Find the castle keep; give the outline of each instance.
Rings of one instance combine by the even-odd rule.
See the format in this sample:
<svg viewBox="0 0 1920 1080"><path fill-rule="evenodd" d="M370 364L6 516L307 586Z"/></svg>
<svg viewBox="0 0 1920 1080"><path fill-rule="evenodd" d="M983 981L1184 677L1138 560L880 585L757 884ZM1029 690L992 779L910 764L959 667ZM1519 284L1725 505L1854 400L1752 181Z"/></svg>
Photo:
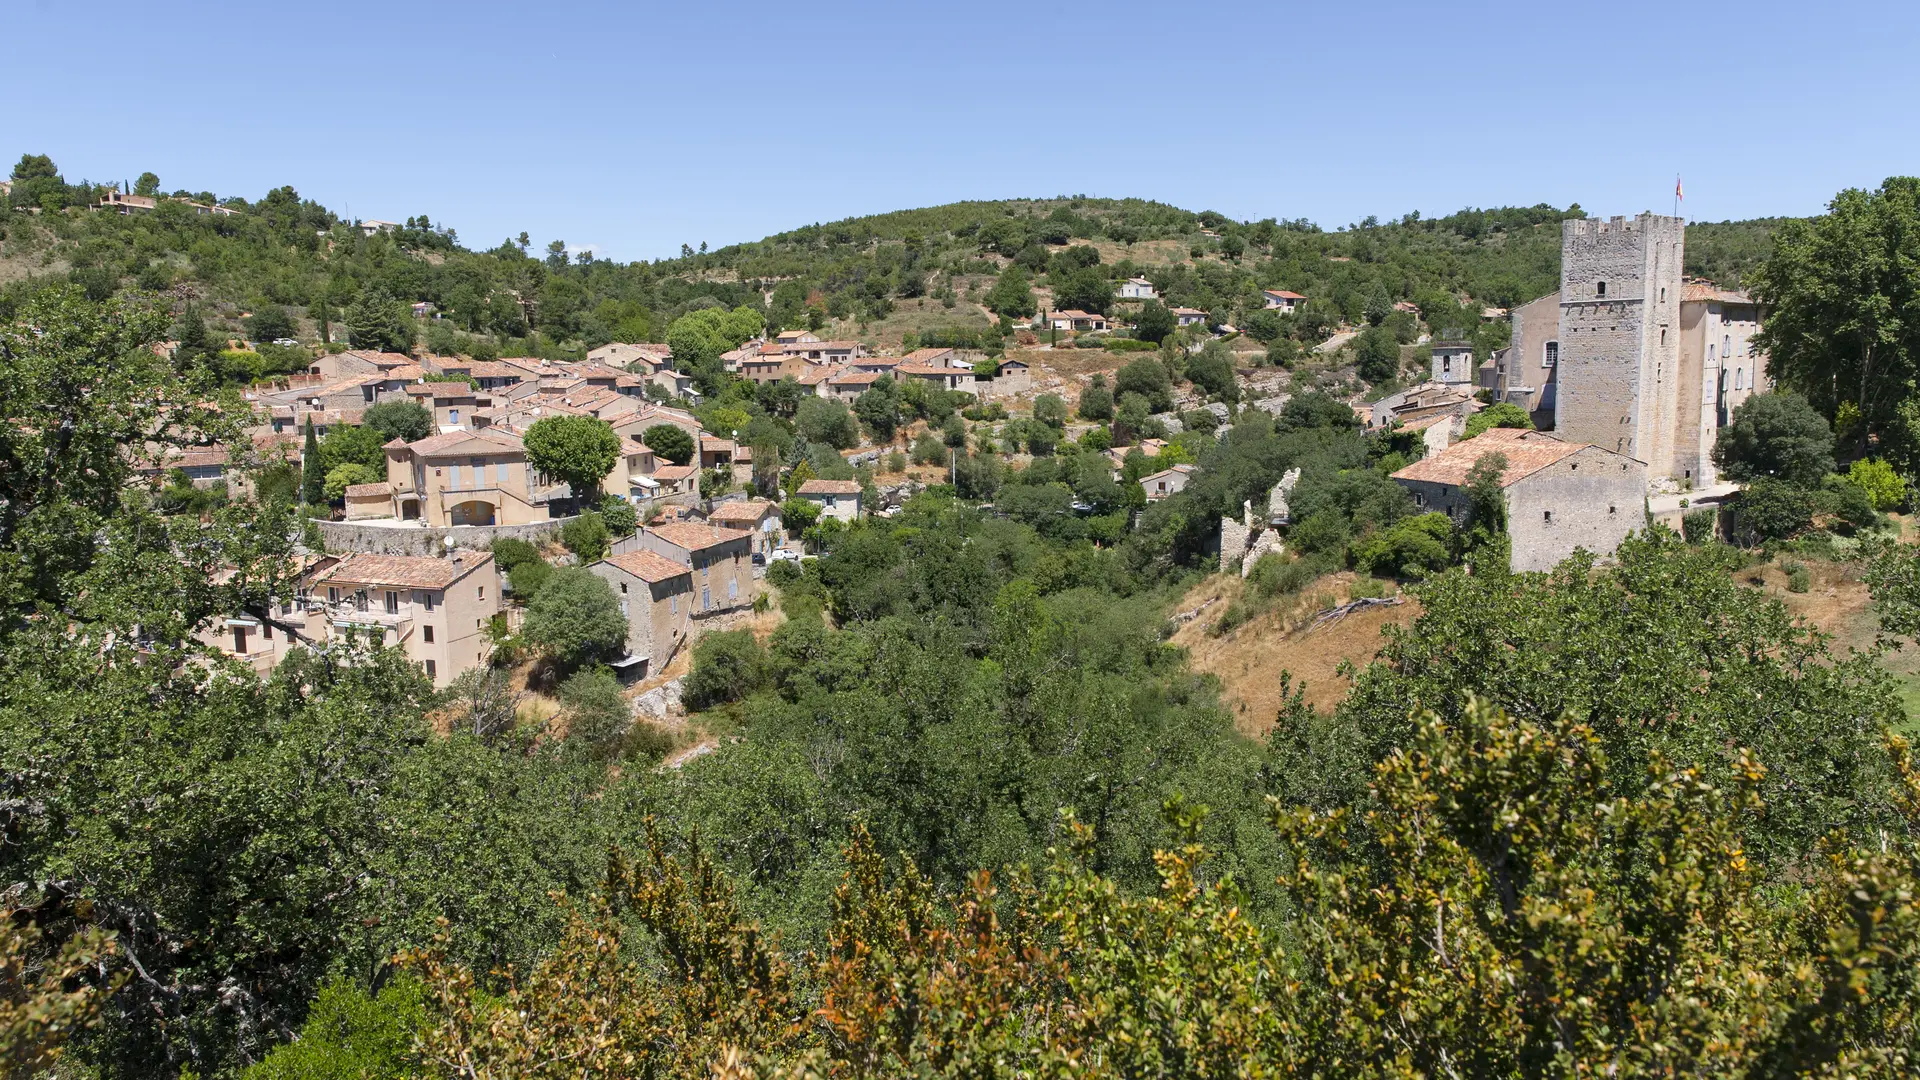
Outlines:
<svg viewBox="0 0 1920 1080"><path fill-rule="evenodd" d="M1749 342L1760 326L1760 308L1745 294L1683 279L1684 220L1645 212L1635 218L1564 220L1561 290L1514 310L1511 347L1496 354L1489 373L1497 400L1512 401L1533 413L1537 424L1569 442L1590 444L1643 461L1654 482L1701 488L1717 482L1710 451L1734 408L1763 385L1766 363Z"/></svg>
<svg viewBox="0 0 1920 1080"><path fill-rule="evenodd" d="M1675 469L1678 428L1679 305L1684 236L1681 219L1644 214L1630 220L1616 217L1606 221L1572 219L1564 221L1555 430L1565 440L1596 445L1645 462L1652 477L1680 476L1683 469ZM1683 470L1693 469L1694 459L1689 455Z"/></svg>

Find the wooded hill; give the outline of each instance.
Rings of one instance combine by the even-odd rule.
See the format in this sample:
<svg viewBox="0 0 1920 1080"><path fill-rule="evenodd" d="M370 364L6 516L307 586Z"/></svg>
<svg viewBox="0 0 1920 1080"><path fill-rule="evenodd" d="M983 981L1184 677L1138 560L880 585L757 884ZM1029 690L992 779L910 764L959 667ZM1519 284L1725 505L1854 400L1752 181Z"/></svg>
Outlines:
<svg viewBox="0 0 1920 1080"><path fill-rule="evenodd" d="M1152 278L1167 304L1199 308L1240 326L1261 309L1261 288L1300 291L1311 301L1288 334L1308 338L1396 301L1416 301L1425 313L1446 307L1511 306L1551 291L1558 281L1559 220L1586 214L1579 206L1471 209L1435 219L1366 220L1332 232L1304 220L1236 221L1145 200L1075 197L963 202L810 225L760 240L655 262L620 263L569 252L561 239L536 250L527 232L481 251L464 245L455 230L422 214L372 236L286 185L254 201L183 191L162 195L157 177L145 173L134 189L158 200L153 210L129 215L92 210L108 187L66 181L47 157L27 155L13 169L12 211L0 223L0 317L12 313L32 284L68 278L98 298L129 288L172 292L178 308L197 307L215 333L343 339L375 347L422 343L438 354L575 356L610 340L660 340L673 319L704 306L753 307L776 328L807 326L876 340L900 328L882 324L902 301L915 301L923 340L937 339L944 311L957 337L992 347L1000 340L989 313L1016 317L1024 303L996 302L988 293L1007 266L1019 265L1055 307L1109 308L1114 284L1137 273ZM1780 219L1692 227L1687 270L1732 284L1763 255ZM445 317L422 324L407 318L407 304L429 302ZM198 210L192 203L239 211L231 216Z"/></svg>

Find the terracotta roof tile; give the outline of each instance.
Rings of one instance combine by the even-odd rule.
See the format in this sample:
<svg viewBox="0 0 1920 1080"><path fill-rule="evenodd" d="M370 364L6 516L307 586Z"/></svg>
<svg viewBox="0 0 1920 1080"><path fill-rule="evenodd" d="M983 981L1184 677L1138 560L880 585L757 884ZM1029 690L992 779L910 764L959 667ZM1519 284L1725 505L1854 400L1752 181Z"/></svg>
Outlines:
<svg viewBox="0 0 1920 1080"><path fill-rule="evenodd" d="M733 541L751 538L751 532L744 530L732 529L692 522L678 522L648 527L646 531L677 547L691 551L702 550Z"/></svg>
<svg viewBox="0 0 1920 1080"><path fill-rule="evenodd" d="M708 517L708 521L716 523L739 522L757 522L775 505L769 501L762 499L755 499L724 503L716 506Z"/></svg>
<svg viewBox="0 0 1920 1080"><path fill-rule="evenodd" d="M650 583L655 583L676 577L690 575L691 569L652 551L638 550L606 558L606 562Z"/></svg>
<svg viewBox="0 0 1920 1080"><path fill-rule="evenodd" d="M800 495L831 494L835 495L848 494L859 494L862 489L858 481L842 480L811 479L803 483L800 489Z"/></svg>
<svg viewBox="0 0 1920 1080"><path fill-rule="evenodd" d="M492 560L491 553L463 552L451 558L385 555L362 553L350 554L320 578L317 584L333 583L387 585L417 588L444 588Z"/></svg>
<svg viewBox="0 0 1920 1080"><path fill-rule="evenodd" d="M1510 486L1529 475L1587 448L1589 444L1566 442L1544 432L1495 428L1472 439L1456 443L1434 455L1392 474L1394 479L1453 485L1463 485L1471 468L1485 455L1499 453L1506 457L1508 465L1502 476L1502 487Z"/></svg>

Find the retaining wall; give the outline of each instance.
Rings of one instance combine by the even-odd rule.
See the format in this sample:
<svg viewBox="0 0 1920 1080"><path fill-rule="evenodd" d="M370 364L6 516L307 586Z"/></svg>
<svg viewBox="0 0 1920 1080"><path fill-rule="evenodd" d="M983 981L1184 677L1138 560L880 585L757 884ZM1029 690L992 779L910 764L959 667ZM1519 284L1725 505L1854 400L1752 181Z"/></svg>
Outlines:
<svg viewBox="0 0 1920 1080"><path fill-rule="evenodd" d="M524 540L537 545L556 538L569 517L514 525L433 527L385 526L353 521L316 521L328 552L362 552L380 554L438 556L446 551L445 539L451 537L455 548L486 551L496 539L508 538Z"/></svg>

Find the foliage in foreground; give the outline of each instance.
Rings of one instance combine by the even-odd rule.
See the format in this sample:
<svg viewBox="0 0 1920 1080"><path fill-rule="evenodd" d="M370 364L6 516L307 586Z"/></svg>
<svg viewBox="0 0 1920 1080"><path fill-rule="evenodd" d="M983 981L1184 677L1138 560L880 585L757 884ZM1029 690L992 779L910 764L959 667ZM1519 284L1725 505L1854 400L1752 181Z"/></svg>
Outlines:
<svg viewBox="0 0 1920 1080"><path fill-rule="evenodd" d="M1159 891L1130 896L1090 867L1091 829L1072 821L1046 872L996 887L987 875L946 903L908 861L893 867L856 831L824 950L791 965L743 912L696 838L676 851L655 832L638 861L615 855L602 892L571 908L563 946L494 999L478 991L473 973L429 949L411 959L430 989L434 1017L423 1040L426 1068L444 1077L679 1076L1435 1076L1906 1075L1914 1062L1920 919L1912 830L1920 824L1920 785L1903 741L1889 740L1903 822L1895 838L1833 836L1801 882L1778 894L1759 890L1740 835L1768 810L1759 794L1768 769L1746 751L1729 785L1656 756L1634 793L1619 790L1595 729L1573 720L1525 721L1476 700L1453 723L1422 715L1409 742L1375 769L1370 814L1274 807L1272 817L1291 854L1283 882L1300 918L1287 938L1247 920L1234 877L1214 874L1199 835L1205 812L1173 800L1166 814L1181 843L1158 854Z"/></svg>

